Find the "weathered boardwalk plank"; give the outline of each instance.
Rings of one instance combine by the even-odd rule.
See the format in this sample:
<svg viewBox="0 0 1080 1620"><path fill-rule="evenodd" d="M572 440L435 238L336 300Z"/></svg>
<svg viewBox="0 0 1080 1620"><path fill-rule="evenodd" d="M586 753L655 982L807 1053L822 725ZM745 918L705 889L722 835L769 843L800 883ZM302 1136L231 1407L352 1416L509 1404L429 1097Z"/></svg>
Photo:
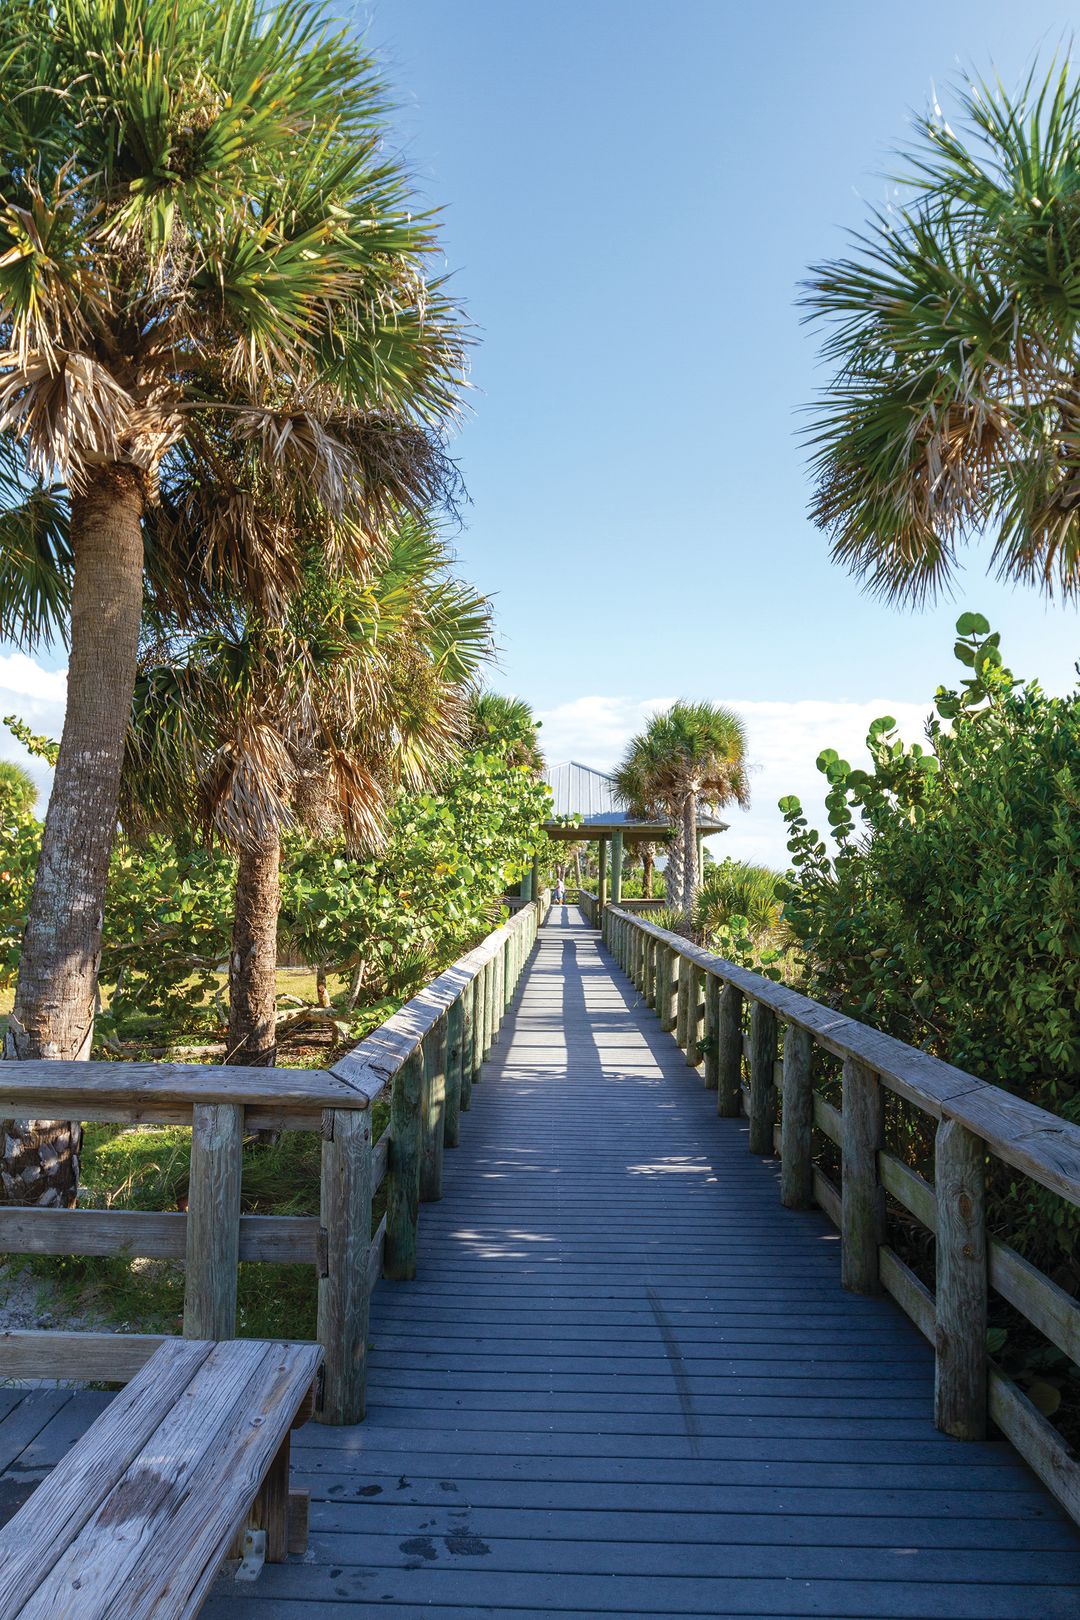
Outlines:
<svg viewBox="0 0 1080 1620"><path fill-rule="evenodd" d="M462 1122L461 1146L446 1155L443 1201L423 1206L416 1282L380 1284L372 1301L367 1422L352 1430L310 1426L294 1440L294 1482L311 1490L311 1549L305 1561L265 1570L255 1589L219 1588L204 1612L209 1620L339 1620L350 1611L431 1620L721 1616L858 1617L867 1620L1074 1620L1080 1612L1080 1537L1005 1443L955 1441L933 1429L933 1357L921 1338L887 1299L842 1292L837 1235L819 1211L782 1208L777 1167L746 1152L746 1121L716 1116L716 1101L574 911L555 911Z"/></svg>

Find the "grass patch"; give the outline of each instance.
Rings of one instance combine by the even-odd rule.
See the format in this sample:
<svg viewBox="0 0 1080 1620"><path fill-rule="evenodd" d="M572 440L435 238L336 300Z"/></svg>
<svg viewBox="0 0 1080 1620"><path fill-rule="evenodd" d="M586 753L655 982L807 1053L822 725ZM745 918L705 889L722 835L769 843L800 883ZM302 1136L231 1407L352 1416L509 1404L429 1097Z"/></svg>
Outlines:
<svg viewBox="0 0 1080 1620"><path fill-rule="evenodd" d="M184 1266L180 1262L114 1256L104 1257L52 1256L11 1256L11 1274L30 1273L48 1284L54 1318L94 1318L124 1331L175 1334L183 1329ZM187 1127L87 1124L81 1165L80 1208L181 1211L187 1208L191 1131ZM272 1142L249 1140L243 1150L242 1209L245 1213L318 1216L320 1198L321 1140L314 1132L289 1132ZM237 1336L310 1340L316 1336L318 1278L312 1266L246 1262L239 1265ZM386 1127L388 1109L378 1102L371 1111L375 1140ZM380 1221L385 1203L385 1186L377 1194L372 1228Z"/></svg>

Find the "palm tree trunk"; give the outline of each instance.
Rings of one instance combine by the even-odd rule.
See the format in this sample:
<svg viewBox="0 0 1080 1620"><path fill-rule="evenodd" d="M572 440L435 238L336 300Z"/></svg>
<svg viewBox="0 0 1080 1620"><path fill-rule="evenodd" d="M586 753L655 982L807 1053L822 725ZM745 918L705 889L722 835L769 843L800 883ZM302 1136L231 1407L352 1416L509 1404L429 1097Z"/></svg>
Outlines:
<svg viewBox="0 0 1080 1620"><path fill-rule="evenodd" d="M688 793L684 801L682 811L682 843L683 847L682 896L682 906L685 920L688 924L692 920L693 906L698 884L697 857L697 793Z"/></svg>
<svg viewBox="0 0 1080 1620"><path fill-rule="evenodd" d="M651 898L654 863L654 851L651 843L646 843L641 846L641 854L643 874L643 898Z"/></svg>
<svg viewBox="0 0 1080 1620"><path fill-rule="evenodd" d="M91 1048L106 883L113 844L125 738L134 684L143 591L143 479L133 468L112 467L96 472L83 492L72 497L70 527L74 561L67 710L34 886L23 938L15 1000L5 1040L5 1056L21 1059L86 1059ZM0 1121L7 1138L0 1173L4 1202L71 1206L77 1193L81 1128L76 1121Z"/></svg>
<svg viewBox="0 0 1080 1620"><path fill-rule="evenodd" d="M256 847L241 849L238 859L232 944L229 972L230 1001L227 1064L272 1067L276 1061L276 995L277 931L280 902L279 878L280 840L275 837Z"/></svg>
<svg viewBox="0 0 1080 1620"><path fill-rule="evenodd" d="M672 838L667 848L667 862L664 875L665 881L665 897L668 905L672 907L681 906L683 893L683 837L681 827L676 827Z"/></svg>

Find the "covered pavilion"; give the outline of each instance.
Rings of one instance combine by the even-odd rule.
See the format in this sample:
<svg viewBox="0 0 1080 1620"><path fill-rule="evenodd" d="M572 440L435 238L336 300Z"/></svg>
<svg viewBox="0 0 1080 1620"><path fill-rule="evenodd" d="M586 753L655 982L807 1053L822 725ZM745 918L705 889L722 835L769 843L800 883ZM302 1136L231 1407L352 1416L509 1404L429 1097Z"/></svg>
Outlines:
<svg viewBox="0 0 1080 1620"><path fill-rule="evenodd" d="M620 904L624 849L628 846L665 839L673 828L669 819L637 819L622 807L616 793L614 776L574 760L552 766L547 779L553 794L553 812L544 829L550 839L571 842L598 842L598 901L600 909L608 902L608 853L610 845L610 903ZM727 830L729 824L704 811L698 818L698 865L700 871L703 838Z"/></svg>

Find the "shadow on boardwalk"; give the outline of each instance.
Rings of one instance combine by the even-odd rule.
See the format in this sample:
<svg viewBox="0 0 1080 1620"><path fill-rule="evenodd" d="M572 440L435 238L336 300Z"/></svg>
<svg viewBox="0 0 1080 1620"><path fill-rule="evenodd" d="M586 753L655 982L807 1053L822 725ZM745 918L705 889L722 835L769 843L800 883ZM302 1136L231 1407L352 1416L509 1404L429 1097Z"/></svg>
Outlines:
<svg viewBox="0 0 1080 1620"><path fill-rule="evenodd" d="M932 1428L932 1353L892 1303L842 1292L837 1236L822 1214L781 1208L775 1168L747 1154L744 1121L717 1119L714 1100L573 909L554 910L447 1163L445 1199L422 1210L419 1281L378 1287L373 1301L368 1421L356 1429L305 1428L294 1439L296 1481L312 1490L311 1551L305 1560L268 1570L245 1594L223 1584L204 1612L210 1620L326 1620L370 1610L409 1620L626 1616L802 1616L998 1620L1075 1620L1080 1613L1080 1540L1060 1511L1005 1443L960 1444Z"/></svg>

